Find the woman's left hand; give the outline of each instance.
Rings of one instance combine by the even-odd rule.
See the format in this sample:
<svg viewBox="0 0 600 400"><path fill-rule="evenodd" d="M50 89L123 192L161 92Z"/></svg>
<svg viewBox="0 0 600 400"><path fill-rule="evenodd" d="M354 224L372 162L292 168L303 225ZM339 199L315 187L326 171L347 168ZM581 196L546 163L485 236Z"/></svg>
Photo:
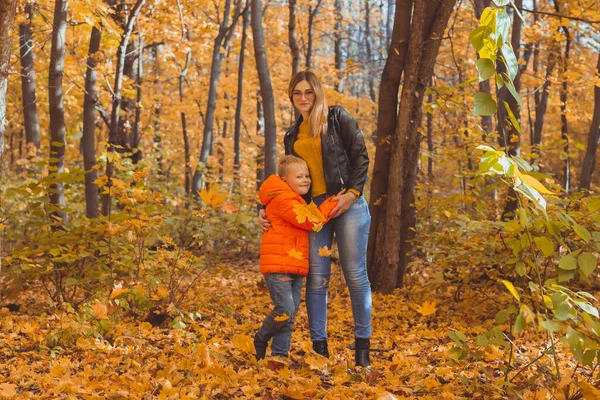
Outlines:
<svg viewBox="0 0 600 400"><path fill-rule="evenodd" d="M357 198L356 194L351 192L343 193L346 191L344 190L335 197L338 201L337 205L330 213L328 217L335 218L347 211L351 206Z"/></svg>

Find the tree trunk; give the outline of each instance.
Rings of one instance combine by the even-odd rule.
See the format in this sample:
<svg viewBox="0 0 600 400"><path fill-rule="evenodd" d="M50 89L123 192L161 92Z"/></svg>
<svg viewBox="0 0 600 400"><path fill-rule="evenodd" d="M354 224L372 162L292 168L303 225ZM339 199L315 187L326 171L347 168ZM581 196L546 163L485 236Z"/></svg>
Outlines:
<svg viewBox="0 0 600 400"><path fill-rule="evenodd" d="M49 189L50 203L56 208L50 215L66 223L66 215L62 209L65 204L64 191L64 183L59 180L58 176L64 172L64 161L66 141L65 137L66 131L63 100L64 98L62 85L63 79L65 51L67 22L67 16L68 0L56 0L55 4L52 37L52 45L48 79L49 97L50 131L50 149L49 166L50 174L54 177Z"/></svg>
<svg viewBox="0 0 600 400"><path fill-rule="evenodd" d="M386 29L386 48L390 49L389 48L391 44L393 32L394 18L395 8L396 4L396 0L388 0L387 8Z"/></svg>
<svg viewBox="0 0 600 400"><path fill-rule="evenodd" d="M265 138L264 147L264 163L265 175L268 176L276 172L276 135L277 131L274 102L274 98L267 59L262 21L262 11L261 0L251 0L251 26L252 26L254 49L260 85L260 90L264 113L264 134Z"/></svg>
<svg viewBox="0 0 600 400"><path fill-rule="evenodd" d="M561 28L566 38L565 50L561 57L561 77L562 81L560 93L561 125L561 139L563 142L563 186L568 195L571 191L570 177L571 173L570 168L569 145L569 133L567 115L568 85L568 69L571 41L571 36L568 28L564 24ZM561 2L555 0L554 3L556 12L561 13Z"/></svg>
<svg viewBox="0 0 600 400"><path fill-rule="evenodd" d="M6 97L8 85L8 74L10 67L10 58L12 51L12 32L14 29L14 24L17 4L17 0L4 0L0 2L0 191L1 189L1 182L3 169L5 141L6 117L6 113L7 101Z"/></svg>
<svg viewBox="0 0 600 400"><path fill-rule="evenodd" d="M536 101L535 116L533 132L532 151L537 155L536 160L540 161L541 155L541 148L543 128L548 103L549 93L549 88L551 84L550 79L557 61L557 55L555 49L550 49L546 68L545 81L542 86L541 93Z"/></svg>
<svg viewBox="0 0 600 400"><path fill-rule="evenodd" d="M318 13L323 0L318 0L316 5L313 9L313 5L309 5L309 14L307 31L307 42L306 65L306 69L309 70L313 68L312 56L313 50L314 21Z"/></svg>
<svg viewBox="0 0 600 400"><path fill-rule="evenodd" d="M365 23L366 65L369 92L369 96L372 102L376 102L375 83L374 75L373 70L373 61L371 45L370 41L371 31L370 27L371 11L371 6L369 0L365 0Z"/></svg>
<svg viewBox="0 0 600 400"><path fill-rule="evenodd" d="M389 293L396 287L402 286L403 280L410 254L412 236L407 233L413 229L416 221L416 215L413 201L420 142L421 138L418 129L426 84L431 78L443 34L456 0L415 0L411 25L404 80L399 111L397 120L403 122L397 124L395 133L392 140L385 218L380 218L378 223L383 226L377 235L373 257L373 288L384 293Z"/></svg>
<svg viewBox="0 0 600 400"><path fill-rule="evenodd" d="M137 67L137 73L135 74L136 82L135 116L134 124L132 129L131 142L130 146L133 153L132 156L132 160L133 164L136 164L143 159L143 154L140 145L140 134L142 103L142 90L143 68L143 51L144 49L143 36L140 32L138 39L137 59L135 64Z"/></svg>
<svg viewBox="0 0 600 400"><path fill-rule="evenodd" d="M412 0L400 0L396 6L395 20L393 26L392 43L389 50L380 85L379 104L379 110L377 123L376 150L369 208L372 219L370 231L367 255L370 277L372 283L377 272L373 263L375 255L376 239L385 224L378 223L385 220L385 212L387 201L387 190L390 165L390 148L392 136L396 129L398 106L398 96L400 83L405 64L411 28L410 24L412 13Z"/></svg>
<svg viewBox="0 0 600 400"><path fill-rule="evenodd" d="M342 6L343 0L335 0L335 17L334 40L335 66L337 72L338 78L336 87L338 92L343 93L344 87L343 69L342 40L342 24L343 20L342 15Z"/></svg>
<svg viewBox="0 0 600 400"><path fill-rule="evenodd" d="M125 25L125 28L121 38L117 54L117 61L115 71L115 80L113 90L112 108L110 124L108 152L115 152L115 145L119 144L120 128L120 115L122 99L122 88L124 72L125 59L130 38L133 31L135 21L141 10L146 0L137 0ZM106 167L106 175L108 179L107 185L109 190L109 193L103 195L102 200L102 214L106 216L110 214L112 207L112 196L110 192L112 188L112 180L114 173L114 160L109 156Z"/></svg>
<svg viewBox="0 0 600 400"><path fill-rule="evenodd" d="M264 161L265 151L264 153L265 145L259 146L257 158L256 163L256 190L258 191L265 178L265 170ZM264 136L264 131L265 121L264 116L261 96L260 91L257 95L257 127L256 125L257 136Z"/></svg>
<svg viewBox="0 0 600 400"><path fill-rule="evenodd" d="M243 83L245 60L245 53L247 37L247 33L250 17L250 9L245 9L243 16L243 24L238 67L238 80L236 106L235 116L234 139L234 154L233 173L234 171L233 188L234 193L239 188L240 182L241 152L240 148L241 140L242 111L243 99Z"/></svg>
<svg viewBox="0 0 600 400"><path fill-rule="evenodd" d="M188 200L185 207L189 207L192 191L191 153L187 129L186 113L182 111L180 114L182 127L182 132L184 143L184 160L185 164L184 173L184 181L186 197ZM192 53L190 49L187 54L184 68L181 72L179 79L179 85L180 103L183 103L184 97L184 87L186 75L187 75L192 58Z"/></svg>
<svg viewBox="0 0 600 400"><path fill-rule="evenodd" d="M481 116L481 123L483 132L482 139L485 141L487 137L492 131L492 115ZM490 6L492 0L476 0L475 7L475 15L479 20L484 9ZM491 94L490 80L486 80L479 83L479 91L484 93ZM479 54L477 52L477 58L479 58Z"/></svg>
<svg viewBox="0 0 600 400"><path fill-rule="evenodd" d="M300 58L300 51L296 35L296 24L297 0L289 0L289 11L288 34L289 45L290 49L292 58L292 76L299 72Z"/></svg>
<svg viewBox="0 0 600 400"><path fill-rule="evenodd" d="M85 186L86 216L89 218L96 218L100 215L99 211L98 188L94 182L98 179L98 171L94 167L96 164L95 141L95 109L98 97L96 86L97 75L96 68L98 63L95 57L99 50L101 39L101 31L97 28L93 26L91 34L88 54L85 85L85 93L83 109L83 122L82 145L85 174Z"/></svg>
<svg viewBox="0 0 600 400"><path fill-rule="evenodd" d="M32 144L39 152L40 144L40 134L36 95L36 77L34 67L34 59L33 44L31 26L33 14L31 5L26 5L25 10L28 16L28 21L20 23L19 27L20 37L21 82L22 86L22 100L24 119L24 126L27 145Z"/></svg>
<svg viewBox="0 0 600 400"><path fill-rule="evenodd" d="M595 167L596 155L600 139L600 85L594 85L594 105L591 124L588 136L586 151L584 156L582 165L579 185L580 189L590 189L591 179ZM598 58L596 75L600 78L600 52Z"/></svg>
<svg viewBox="0 0 600 400"><path fill-rule="evenodd" d="M224 41L227 34L229 17L231 6L231 0L226 0L223 15L223 19L220 25L218 34L214 41L209 84L209 89L203 134L203 138L199 161L199 168L204 171L206 167L209 155L211 154L213 139L214 118L215 114L217 95L217 90L222 68L222 64L224 57L221 53Z"/></svg>

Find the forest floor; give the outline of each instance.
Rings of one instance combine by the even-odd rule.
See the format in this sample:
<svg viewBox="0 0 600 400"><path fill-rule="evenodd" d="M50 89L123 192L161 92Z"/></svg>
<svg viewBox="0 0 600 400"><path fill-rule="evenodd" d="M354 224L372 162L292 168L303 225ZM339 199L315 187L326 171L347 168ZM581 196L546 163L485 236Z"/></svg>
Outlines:
<svg viewBox="0 0 600 400"><path fill-rule="evenodd" d="M14 313L5 308L0 311L0 398L163 399L201 398L206 399L250 398L273 399L380 399L413 398L417 399L496 398L558 399L577 398L577 382L589 378L580 370L574 373L575 365L565 349L558 354L562 379L558 378L550 356L542 356L535 365L529 362L542 354L545 338L531 329L512 341L514 349L507 380L505 374L509 351L494 345L475 347L475 338L493 327L496 313L510 304L511 300L501 285L491 280L459 287L434 280L425 267L409 278L405 288L390 295L373 294L372 369L360 370L353 369L352 326L349 298L338 267L332 275L328 326L331 357L328 361L311 351L304 300L296 321L290 358L269 357L259 362L255 361L252 339L271 303L255 260L238 261L223 269L207 274L190 295L183 309L199 313L201 318L186 319L186 328L154 327L129 315L109 315L102 326L102 338L76 334L94 324L94 318L83 323L74 312L43 313L33 293L24 293L20 310ZM463 332L472 347L462 346L466 354L459 361L455 342L448 334L454 331ZM61 347L52 352L44 347L50 335L66 338ZM596 396L595 389L588 385L587 392Z"/></svg>

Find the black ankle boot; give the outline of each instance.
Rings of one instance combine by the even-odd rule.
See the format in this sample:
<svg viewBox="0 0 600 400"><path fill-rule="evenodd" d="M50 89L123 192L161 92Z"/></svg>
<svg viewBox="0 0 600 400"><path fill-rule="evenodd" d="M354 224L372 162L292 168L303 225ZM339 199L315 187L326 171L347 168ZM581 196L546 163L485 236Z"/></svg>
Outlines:
<svg viewBox="0 0 600 400"><path fill-rule="evenodd" d="M369 354L370 344L370 339L356 338L355 341L355 358L356 366L365 367L371 366Z"/></svg>
<svg viewBox="0 0 600 400"><path fill-rule="evenodd" d="M324 341L313 341L313 348L316 353L321 355L327 358L329 358L328 345L326 340L322 340Z"/></svg>
<svg viewBox="0 0 600 400"><path fill-rule="evenodd" d="M254 344L256 352L256 357L257 361L265 358L266 356L267 342L259 341L255 335L254 340Z"/></svg>

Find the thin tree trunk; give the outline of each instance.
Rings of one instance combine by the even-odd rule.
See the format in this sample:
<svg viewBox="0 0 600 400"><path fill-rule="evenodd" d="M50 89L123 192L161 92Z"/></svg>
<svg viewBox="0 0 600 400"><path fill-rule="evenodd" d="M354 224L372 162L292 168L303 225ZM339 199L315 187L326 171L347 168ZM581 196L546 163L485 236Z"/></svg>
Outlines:
<svg viewBox="0 0 600 400"><path fill-rule="evenodd" d="M365 0L365 31L366 67L368 83L369 93L370 100L374 103L376 100L375 85L375 81L373 71L373 61L371 45L370 41L371 31L370 25L371 13L371 6L369 0Z"/></svg>
<svg viewBox="0 0 600 400"><path fill-rule="evenodd" d="M334 40L335 66L337 73L338 77L337 84L337 91L343 94L344 86L343 70L344 66L343 64L342 45L342 22L343 24L342 12L343 0L335 0L335 17Z"/></svg>
<svg viewBox="0 0 600 400"><path fill-rule="evenodd" d="M85 93L83 109L83 119L82 148L84 162L85 176L85 186L86 216L89 218L96 218L100 215L99 211L98 188L95 182L98 177L98 171L94 167L96 164L95 141L95 109L98 97L96 85L97 75L96 68L98 63L95 57L99 50L101 39L101 31L97 28L93 26L91 34L88 54L85 85Z"/></svg>
<svg viewBox="0 0 600 400"><path fill-rule="evenodd" d="M131 140L132 160L133 164L136 164L143 159L143 154L140 145L140 134L142 103L142 91L143 69L143 55L144 47L143 36L140 32L138 36L138 45L136 65L137 66L136 81L136 95L135 114L135 118L132 131Z"/></svg>
<svg viewBox="0 0 600 400"><path fill-rule="evenodd" d="M370 276L372 283L377 273L374 263L377 236L383 233L384 224L379 222L385 220L385 212L387 201L387 191L390 168L390 151L392 136L396 129L397 120L399 88L407 54L411 27L410 23L412 15L412 0L400 0L396 6L396 12L393 26L392 43L389 50L380 85L379 104L379 110L377 124L376 150L369 208L372 217L367 255Z"/></svg>
<svg viewBox="0 0 600 400"><path fill-rule="evenodd" d="M54 182L50 184L49 191L50 203L57 209L50 214L55 218L66 223L66 215L62 209L65 204L64 191L64 183L58 180L58 176L64 172L64 161L66 141L65 135L66 131L63 100L64 96L62 87L64 67L67 21L68 0L55 0L51 55L48 78L50 126L50 146L49 169L54 177Z"/></svg>
<svg viewBox="0 0 600 400"><path fill-rule="evenodd" d="M186 203L186 208L189 207L190 199L191 199L192 187L191 153L187 129L186 115L184 111L181 111L180 116L181 116L182 132L184 143L184 157L185 167L184 171L185 189L186 197L188 200ZM191 49L187 54L184 68L181 72L179 79L179 85L180 103L183 103L184 97L184 89L185 79L188 72L192 57Z"/></svg>
<svg viewBox="0 0 600 400"><path fill-rule="evenodd" d="M545 81L540 92L539 99L536 99L535 116L533 134L532 151L537 155L536 160L540 161L542 155L541 150L543 127L548 104L549 90L551 83L550 79L557 62L557 55L555 49L550 49L550 51L546 65Z"/></svg>
<svg viewBox="0 0 600 400"><path fill-rule="evenodd" d="M14 28L16 9L18 2L17 0L2 0L0 3L0 206L3 206L2 201L2 177L4 169L4 153L5 141L6 119L6 110L7 104L6 97L8 85L8 75L10 67L10 58L12 50L12 32ZM0 229L0 276L2 276L2 266L3 244L4 232ZM2 290L0 290L0 301L2 301Z"/></svg>
<svg viewBox="0 0 600 400"><path fill-rule="evenodd" d="M306 69L308 70L313 68L313 63L312 59L313 51L314 22L318 13L323 0L318 0L314 8L312 5L309 5L309 14L307 31L307 42L306 65Z"/></svg>
<svg viewBox="0 0 600 400"><path fill-rule="evenodd" d="M561 75L562 81L560 93L561 125L561 138L563 142L563 150L564 154L563 167L563 186L567 194L571 192L570 176L571 174L570 168L569 145L569 133L567 115L568 85L568 69L571 41L571 36L568 28L564 24L561 28L566 38L565 50L561 57ZM556 12L560 14L561 2L555 0L554 3Z"/></svg>
<svg viewBox="0 0 600 400"><path fill-rule="evenodd" d="M264 113L264 134L265 138L264 151L264 163L265 175L268 176L275 173L276 169L276 134L277 130L274 103L274 98L267 59L262 21L262 11L261 0L251 0L251 26L252 26L254 49L260 85L260 90Z"/></svg>
<svg viewBox="0 0 600 400"><path fill-rule="evenodd" d="M228 24L231 7L231 0L226 0L223 13L223 19L220 25L218 34L214 42L209 85L209 89L203 134L203 138L199 161L199 169L205 170L209 155L211 154L213 140L214 118L216 106L218 83L220 78L224 56L221 53L228 29Z"/></svg>
<svg viewBox="0 0 600 400"><path fill-rule="evenodd" d="M242 111L243 99L243 83L245 60L245 53L247 37L247 32L250 19L250 10L246 9L243 14L243 24L238 67L238 81L236 107L235 117L234 140L234 162L233 169L234 173L233 186L234 193L239 187L241 179L240 175L241 159L241 149L240 151L241 137Z"/></svg>
<svg viewBox="0 0 600 400"><path fill-rule="evenodd" d="M582 165L579 185L580 189L590 189L591 179L595 167L596 159L596 154L600 139L600 85L594 85L594 105L591 124L588 136L586 151L584 156ZM598 56L596 75L600 78L600 52Z"/></svg>
<svg viewBox="0 0 600 400"><path fill-rule="evenodd" d="M258 191L265 178L265 167L264 162L265 150L264 152L265 146L259 146L257 158L256 163L256 190ZM265 122L263 109L261 96L260 91L257 96L257 127L256 125L257 136L264 136L265 132Z"/></svg>
<svg viewBox="0 0 600 400"><path fill-rule="evenodd" d="M22 89L22 98L25 134L27 144L32 144L39 152L40 144L40 136L39 121L37 109L36 88L36 77L34 67L34 59L33 44L31 26L33 14L31 5L26 5L25 10L28 16L28 21L19 24L20 40L21 77Z"/></svg>
<svg viewBox="0 0 600 400"><path fill-rule="evenodd" d="M292 59L292 76L299 72L300 60L300 51L296 35L296 24L297 0L289 0L288 5L289 11L288 34L289 45L291 53Z"/></svg>
<svg viewBox="0 0 600 400"><path fill-rule="evenodd" d="M392 39L394 21L394 17L396 2L396 0L388 0L387 8L386 29L386 48L390 49L390 46Z"/></svg>
<svg viewBox="0 0 600 400"><path fill-rule="evenodd" d="M125 25L124 31L122 35L117 54L117 61L115 71L115 80L113 90L112 108L110 124L108 152L115 152L115 145L118 144L119 137L121 102L122 104L122 89L125 63L125 59L130 38L133 31L135 21L141 10L146 0L137 0ZM114 162L111 156L107 159L106 171L106 175L108 179L107 185L109 190L109 193L103 195L102 200L102 214L106 216L110 214L112 207L112 196L110 192L112 185L112 180L114 173Z"/></svg>

